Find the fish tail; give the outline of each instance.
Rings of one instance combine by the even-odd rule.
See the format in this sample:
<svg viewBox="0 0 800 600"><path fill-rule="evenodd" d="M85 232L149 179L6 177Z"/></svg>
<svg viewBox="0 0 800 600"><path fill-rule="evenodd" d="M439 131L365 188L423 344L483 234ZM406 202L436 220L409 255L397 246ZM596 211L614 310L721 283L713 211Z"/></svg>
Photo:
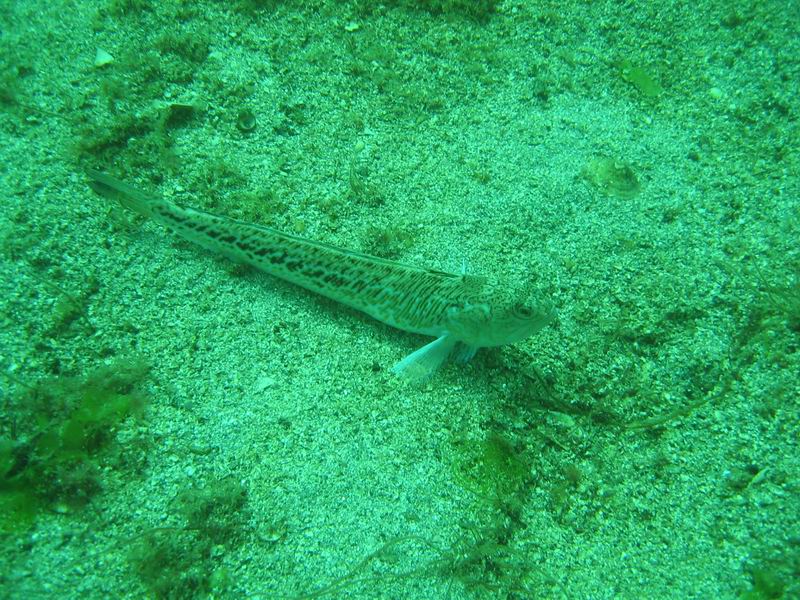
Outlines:
<svg viewBox="0 0 800 600"><path fill-rule="evenodd" d="M128 209L148 217L154 217L154 208L162 201L157 198L150 196L143 192L104 173L89 168L86 172L90 179L89 184L92 189L99 194L117 200Z"/></svg>

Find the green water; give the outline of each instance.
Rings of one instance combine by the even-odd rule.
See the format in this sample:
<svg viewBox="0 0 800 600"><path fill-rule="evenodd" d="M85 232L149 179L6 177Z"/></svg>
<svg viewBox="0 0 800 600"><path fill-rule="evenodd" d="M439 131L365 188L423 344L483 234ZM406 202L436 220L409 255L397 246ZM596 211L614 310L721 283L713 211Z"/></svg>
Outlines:
<svg viewBox="0 0 800 600"><path fill-rule="evenodd" d="M800 296L798 107L800 5L795 1L758 3L451 1L326 2L97 0L0 2L0 286L0 598L352 598L421 599L800 598ZM423 386L410 386L390 373L392 365L431 339L396 331L349 309L197 249L91 191L85 170L97 168L174 202L380 257L455 273L488 274L511 285L533 287L553 302L558 316L545 330L512 346L482 350L467 364L451 362Z"/></svg>

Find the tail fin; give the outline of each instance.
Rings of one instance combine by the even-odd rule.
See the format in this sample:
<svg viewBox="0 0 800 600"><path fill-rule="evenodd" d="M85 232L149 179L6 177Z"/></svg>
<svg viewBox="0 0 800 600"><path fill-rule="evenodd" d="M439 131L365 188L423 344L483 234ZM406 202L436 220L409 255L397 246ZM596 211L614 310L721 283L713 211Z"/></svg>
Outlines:
<svg viewBox="0 0 800 600"><path fill-rule="evenodd" d="M149 217L153 216L153 207L161 201L158 198L149 196L143 192L108 175L92 169L88 169L86 174L90 177L89 185L95 192L106 197L118 200L124 206L138 213Z"/></svg>

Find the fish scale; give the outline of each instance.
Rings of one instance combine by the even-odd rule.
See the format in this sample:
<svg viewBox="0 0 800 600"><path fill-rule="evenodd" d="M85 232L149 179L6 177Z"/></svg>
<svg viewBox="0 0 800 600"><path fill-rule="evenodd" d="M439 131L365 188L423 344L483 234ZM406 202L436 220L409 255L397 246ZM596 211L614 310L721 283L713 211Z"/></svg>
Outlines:
<svg viewBox="0 0 800 600"><path fill-rule="evenodd" d="M424 380L431 376L459 342L467 347L459 353L468 359L479 347L501 345L522 339L544 326L553 316L548 303L527 304L505 294L502 287L484 277L468 274L455 274L417 267L356 252L292 235L261 225L248 223L199 210L179 206L162 198L148 195L106 174L90 170L90 185L96 192L118 199L123 205L164 225L180 236L204 248L255 268L365 313L393 327L409 332L433 336L437 339L408 356L394 367L394 372L415 380Z"/></svg>
<svg viewBox="0 0 800 600"><path fill-rule="evenodd" d="M461 295L462 277L454 275L415 268L315 243L262 226L238 222L198 210L162 204L155 211L156 218L183 237L207 249L214 251L361 311L394 327L411 332L433 335L440 335L441 313Z"/></svg>

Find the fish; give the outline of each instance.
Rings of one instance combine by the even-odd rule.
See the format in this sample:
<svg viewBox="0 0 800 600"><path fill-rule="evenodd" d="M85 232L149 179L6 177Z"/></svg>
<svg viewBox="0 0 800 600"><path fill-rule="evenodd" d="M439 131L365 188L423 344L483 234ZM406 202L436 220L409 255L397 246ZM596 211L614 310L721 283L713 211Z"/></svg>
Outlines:
<svg viewBox="0 0 800 600"><path fill-rule="evenodd" d="M394 364L391 371L402 378L417 383L428 381L449 356L466 363L480 348L512 344L530 337L554 319L554 308L538 291L520 291L494 278L464 272L457 274L404 264L293 235L263 225L246 222L177 204L158 196L151 195L100 171L88 170L89 186L97 193L119 201L123 206L164 226L179 236L205 249L256 269L352 308L396 329L436 338Z"/></svg>

